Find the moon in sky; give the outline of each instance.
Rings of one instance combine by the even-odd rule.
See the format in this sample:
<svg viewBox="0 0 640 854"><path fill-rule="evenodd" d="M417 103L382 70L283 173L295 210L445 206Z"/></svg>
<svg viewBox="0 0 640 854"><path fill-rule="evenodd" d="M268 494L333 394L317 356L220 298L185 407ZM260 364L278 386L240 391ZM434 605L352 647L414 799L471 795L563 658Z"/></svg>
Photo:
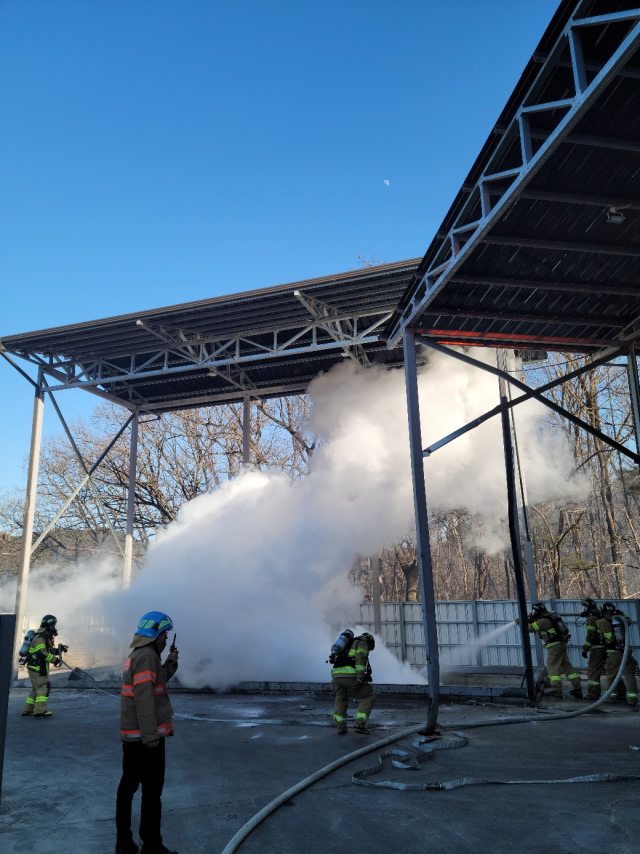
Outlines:
<svg viewBox="0 0 640 854"><path fill-rule="evenodd" d="M385 179L383 182L383 183L385 186L389 186L389 180Z"/></svg>

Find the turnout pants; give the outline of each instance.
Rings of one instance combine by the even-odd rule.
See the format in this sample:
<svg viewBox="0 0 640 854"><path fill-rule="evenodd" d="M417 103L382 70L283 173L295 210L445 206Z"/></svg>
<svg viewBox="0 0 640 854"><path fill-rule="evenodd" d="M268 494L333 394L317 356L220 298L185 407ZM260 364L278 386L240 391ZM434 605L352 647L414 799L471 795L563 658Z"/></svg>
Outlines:
<svg viewBox="0 0 640 854"><path fill-rule="evenodd" d="M601 676L605 673L606 651L604 647L598 647L590 649L588 663L588 690L587 697L591 699L598 699L601 695Z"/></svg>
<svg viewBox="0 0 640 854"><path fill-rule="evenodd" d="M626 699L628 704L633 706L637 705L637 683L635 674L638 665L634 657L629 655L621 680L626 688ZM619 651L608 651L606 655L605 670L607 690L611 686L620 667L623 653ZM611 697L605 702L613 702L615 698Z"/></svg>
<svg viewBox="0 0 640 854"><path fill-rule="evenodd" d="M354 695L359 701L355 721L355 726L364 727L375 703L375 693L370 683L366 682L358 687L356 677L334 677L332 681L335 694L335 699L333 716L339 728L343 725L346 727L349 690L353 690Z"/></svg>
<svg viewBox="0 0 640 854"><path fill-rule="evenodd" d="M161 825L161 797L163 789L165 773L165 745L166 737L161 737L156 748L148 748L140 742L123 743L123 772L117 792L116 811L116 826L117 840L124 843L132 841L131 822L133 796L141 784L142 789L141 812L139 835L144 844L151 847L162 846Z"/></svg>
<svg viewBox="0 0 640 854"><path fill-rule="evenodd" d="M47 704L50 688L49 679L47 675L42 675L38 672L28 668L28 672L32 688L26 699L23 712L27 712L32 713L37 716L44 714L47 710Z"/></svg>
<svg viewBox="0 0 640 854"><path fill-rule="evenodd" d="M547 648L547 669L551 683L553 693L562 696L562 687L561 676L564 675L571 683L573 691L581 693L581 687L580 680L573 666L570 662L568 657L566 643L559 642Z"/></svg>

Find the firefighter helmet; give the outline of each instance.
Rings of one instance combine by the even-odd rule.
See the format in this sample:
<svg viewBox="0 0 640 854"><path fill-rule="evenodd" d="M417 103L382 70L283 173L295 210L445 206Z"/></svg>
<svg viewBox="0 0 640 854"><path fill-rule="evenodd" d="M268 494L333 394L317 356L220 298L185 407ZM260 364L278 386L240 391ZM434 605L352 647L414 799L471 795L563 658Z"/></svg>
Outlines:
<svg viewBox="0 0 640 854"><path fill-rule="evenodd" d="M371 651L375 648L375 638L370 633L365 632L361 636L367 643Z"/></svg>
<svg viewBox="0 0 640 854"><path fill-rule="evenodd" d="M604 613L609 613L614 614L617 610L616 606L610 602L605 602L601 607L601 611Z"/></svg>
<svg viewBox="0 0 640 854"><path fill-rule="evenodd" d="M587 596L587 598L582 600L580 603L584 609L581 616L585 617L592 612L600 610L593 599L592 599Z"/></svg>
<svg viewBox="0 0 640 854"><path fill-rule="evenodd" d="M166 613L155 611L146 613L140 620L135 634L155 639L163 632L169 631L174 627L171 619Z"/></svg>
<svg viewBox="0 0 640 854"><path fill-rule="evenodd" d="M58 634L56 626L57 620L55 616L49 614L42 617L40 627L48 631L49 631L52 636L56 636Z"/></svg>
<svg viewBox="0 0 640 854"><path fill-rule="evenodd" d="M538 601L532 604L532 609L533 613L540 612L548 610L544 602Z"/></svg>

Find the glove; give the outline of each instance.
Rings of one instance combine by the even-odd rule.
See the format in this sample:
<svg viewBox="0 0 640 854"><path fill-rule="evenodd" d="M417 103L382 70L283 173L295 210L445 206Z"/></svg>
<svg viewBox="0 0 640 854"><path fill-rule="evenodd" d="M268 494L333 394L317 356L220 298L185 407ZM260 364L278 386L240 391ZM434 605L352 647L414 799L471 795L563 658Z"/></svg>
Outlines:
<svg viewBox="0 0 640 854"><path fill-rule="evenodd" d="M588 658L588 653L586 650L582 650L582 657L586 659Z"/></svg>
<svg viewBox="0 0 640 854"><path fill-rule="evenodd" d="M515 624L519 626L520 624L520 620L519 618L515 618L514 623L515 621Z"/></svg>
<svg viewBox="0 0 640 854"><path fill-rule="evenodd" d="M53 666L55 667L59 667L61 666L60 659L57 657L55 657L52 661Z"/></svg>

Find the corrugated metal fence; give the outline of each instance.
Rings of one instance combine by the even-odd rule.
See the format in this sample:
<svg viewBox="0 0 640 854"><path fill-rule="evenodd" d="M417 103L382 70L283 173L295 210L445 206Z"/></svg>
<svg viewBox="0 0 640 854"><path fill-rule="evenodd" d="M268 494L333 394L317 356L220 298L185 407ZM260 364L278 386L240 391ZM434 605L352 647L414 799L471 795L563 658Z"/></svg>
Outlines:
<svg viewBox="0 0 640 854"><path fill-rule="evenodd" d="M523 666L520 631L513 622L519 611L516 600L495 600L491 601L442 601L435 604L441 664L441 668L460 667ZM383 641L399 659L416 666L425 666L424 637L421 602L382 602L381 607ZM583 610L579 600L545 600L548 607L562 616L571 634L569 645L569 657L574 666L581 668L586 666L586 662L581 656L581 648L585 638L584 620L576 617ZM640 601L635 600L609 600L632 619L631 643L637 660L640 649ZM373 602L360 605L360 621L369 631L373 631ZM505 631L500 630L507 624L513 624ZM535 665L535 650L532 645Z"/></svg>

